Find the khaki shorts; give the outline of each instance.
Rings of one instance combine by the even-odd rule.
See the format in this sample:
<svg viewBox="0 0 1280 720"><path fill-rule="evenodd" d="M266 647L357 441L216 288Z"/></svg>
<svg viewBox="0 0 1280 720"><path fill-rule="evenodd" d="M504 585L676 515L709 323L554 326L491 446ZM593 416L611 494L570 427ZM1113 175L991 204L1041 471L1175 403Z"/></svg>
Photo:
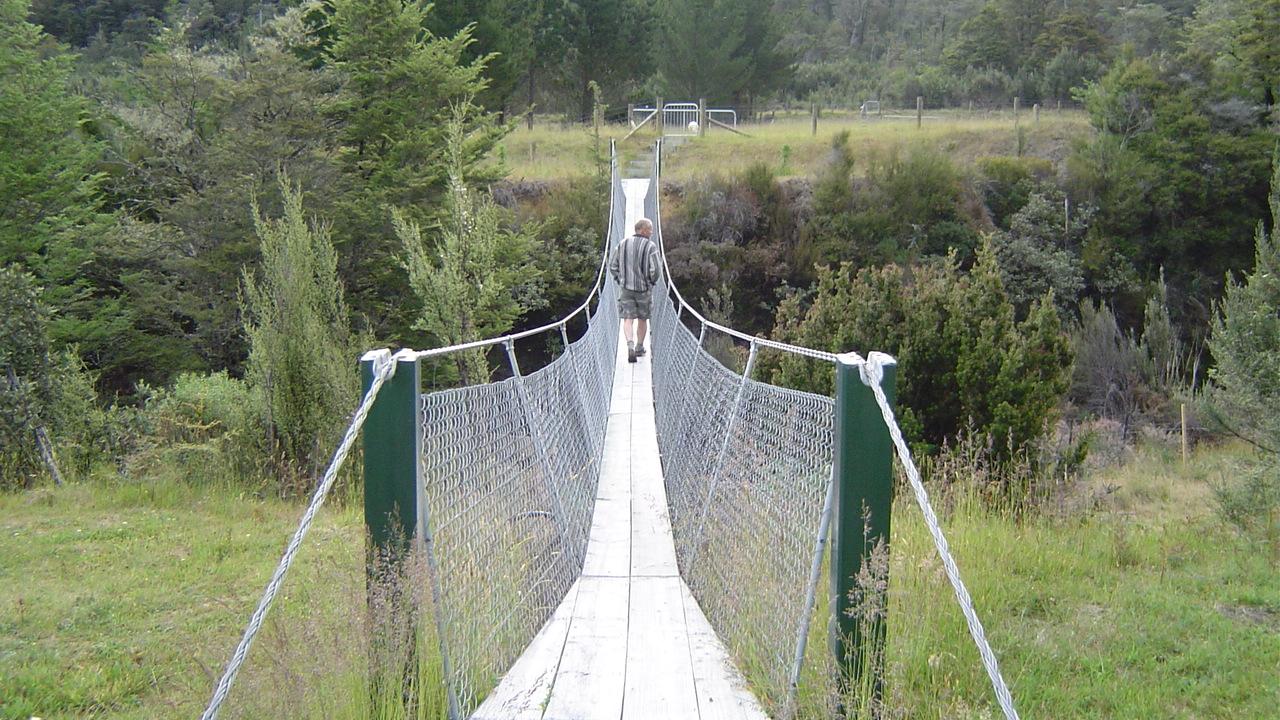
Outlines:
<svg viewBox="0 0 1280 720"><path fill-rule="evenodd" d="M624 319L650 319L651 303L652 291L636 291L620 288L618 303L620 317Z"/></svg>

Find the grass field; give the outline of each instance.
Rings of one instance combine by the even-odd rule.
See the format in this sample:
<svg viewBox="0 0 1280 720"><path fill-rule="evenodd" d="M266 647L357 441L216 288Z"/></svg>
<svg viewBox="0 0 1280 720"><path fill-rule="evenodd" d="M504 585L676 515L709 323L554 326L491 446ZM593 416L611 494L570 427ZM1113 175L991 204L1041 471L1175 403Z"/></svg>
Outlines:
<svg viewBox="0 0 1280 720"><path fill-rule="evenodd" d="M1067 504L1021 520L982 510L962 500L942 513L949 539L1024 718L1271 718L1280 704L1280 558L1232 532L1213 512L1210 485L1232 474L1238 449L1201 450L1185 470L1172 450L1157 445L1073 490ZM0 496L0 718L190 718L199 714L303 508L296 504L257 499L223 487L192 487L168 481L81 485ZM356 502L323 512L282 594L282 601L237 685L235 717L361 717L364 637L361 521ZM903 717L992 717L998 715L983 671L914 506L903 496L895 508L887 684L890 707ZM816 682L804 695L804 717L823 717L827 699ZM313 710L289 703L306 696ZM810 648L826 647L818 630Z"/></svg>
<svg viewBox="0 0 1280 720"><path fill-rule="evenodd" d="M1071 139L1090 132L1087 116L1081 111L1043 112L1039 124L1024 110L1016 126L1012 113L972 114L962 111L931 111L919 129L914 118L859 118L855 113L824 115L814 136L809 116L780 115L774 121L741 126L747 137L714 127L704 138L689 138L670 153L663 178L676 181L713 173L730 174L762 161L783 177L810 174L817 168L836 133L847 130L855 151L917 141L935 144L961 163L989 155L1032 155L1059 161L1066 155ZM562 127L547 122L529 130L522 125L504 140L500 153L511 170L512 180L564 178L587 171L591 165L593 139L589 130L579 126ZM648 148L657 135L646 127L618 146L625 160L647 157ZM605 150L609 136L621 140L629 131L626 125L605 125L602 130Z"/></svg>

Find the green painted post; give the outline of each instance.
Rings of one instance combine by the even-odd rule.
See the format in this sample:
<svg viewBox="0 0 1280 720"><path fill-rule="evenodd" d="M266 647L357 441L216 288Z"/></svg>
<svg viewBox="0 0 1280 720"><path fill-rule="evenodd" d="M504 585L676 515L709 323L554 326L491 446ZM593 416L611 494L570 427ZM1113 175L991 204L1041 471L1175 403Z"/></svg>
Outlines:
<svg viewBox="0 0 1280 720"><path fill-rule="evenodd" d="M835 488L832 524L833 530L830 571L832 621L829 642L848 688L871 688L876 697L881 695L886 623L883 612L870 626L870 637L866 637L857 617L848 612L854 604L850 599L860 571L877 544L882 541L888 549L893 491L892 441L871 388L863 382L860 371L866 362L858 354L848 353L837 357L833 473ZM882 388L892 407L895 395L896 363L890 356L877 354L882 362L883 372ZM870 669L873 678L864 678L863 671ZM887 611L887 595L879 606ZM883 579L887 588L887 567Z"/></svg>
<svg viewBox="0 0 1280 720"><path fill-rule="evenodd" d="M416 359L392 358L388 349L368 352L361 360L363 386L366 393L373 380L375 362L397 362L396 373L385 382L368 414L363 431L365 493L365 523L374 549L381 551L394 551L398 554L408 550L412 539L422 537L422 518L419 512L419 463L421 439L420 404L420 368ZM388 547L393 540L399 540L399 548Z"/></svg>

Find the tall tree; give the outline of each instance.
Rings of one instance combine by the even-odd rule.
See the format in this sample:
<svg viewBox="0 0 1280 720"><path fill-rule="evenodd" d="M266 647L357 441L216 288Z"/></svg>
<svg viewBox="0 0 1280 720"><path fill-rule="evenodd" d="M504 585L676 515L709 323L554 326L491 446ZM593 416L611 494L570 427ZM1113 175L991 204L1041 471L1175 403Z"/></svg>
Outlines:
<svg viewBox="0 0 1280 720"><path fill-rule="evenodd" d="M535 59L537 36L548 25L544 0L447 0L433 3L432 10L427 16L428 28L438 36L447 37L469 28L474 41L463 54L463 61L470 62L487 57L486 74L490 85L478 98L481 104L491 109L500 110L507 108L519 82L526 77L527 68Z"/></svg>
<svg viewBox="0 0 1280 720"><path fill-rule="evenodd" d="M343 274L352 293L354 309L370 317L380 335L411 339L412 308L404 306L410 294L405 275L394 258L397 248L388 208L398 208L411 220L433 225L447 186L447 129L454 105L465 106L466 144L460 154L467 175L479 182L496 178L501 172L482 163L504 131L492 114L468 101L489 86L484 73L489 57L466 61L464 55L473 38L467 29L449 37L438 37L427 30L428 5L417 0L334 0L328 20L333 37L327 56L345 84L341 96L330 108L329 115L338 126L339 160L344 177L335 215L334 236L342 254Z"/></svg>
<svg viewBox="0 0 1280 720"><path fill-rule="evenodd" d="M136 282L130 307L153 315L145 325L163 329L170 343L180 340L186 361L152 367L142 372L151 382L163 382L174 370L201 366L241 371L247 351L239 317L236 282L244 265L257 262L257 245L247 199L254 196L268 213L280 210L277 175L284 170L303 188L334 187L337 173L330 151L335 135L324 114L338 89L334 71L328 67L310 68L297 55L313 43L298 8L271 20L236 53L190 47L190 25L184 21L162 30L118 93L103 100L115 117L108 160L107 197L119 208L117 228L102 236L111 267L127 268ZM315 204L314 210L328 211L332 205Z"/></svg>
<svg viewBox="0 0 1280 720"><path fill-rule="evenodd" d="M432 341L442 346L474 341L507 333L520 314L542 302L542 294L532 257L535 239L524 231L514 231L506 227L506 214L485 191L469 187L466 176L466 109L459 106L448 126L448 191L438 237L434 243L425 243L419 225L396 211L394 221L406 255L405 264L412 288L422 302L422 312L414 326L430 335ZM483 350L458 353L451 358L462 384L487 383L489 374Z"/></svg>
<svg viewBox="0 0 1280 720"><path fill-rule="evenodd" d="M562 28L564 54L559 76L567 95L576 106L578 120L587 120L592 117L594 98L590 83L595 82L606 94L603 100L611 105L649 75L652 66L651 25L652 20L649 5L638 0L579 0L575 2L563 2L550 15L550 21Z"/></svg>
<svg viewBox="0 0 1280 720"><path fill-rule="evenodd" d="M44 298L55 311L49 330L55 347L76 344L90 365L102 370L102 383L113 389L126 389L133 378L182 355L182 349L170 342L166 302L159 302L150 279L127 260L132 248L114 249L112 217L103 213L98 166L103 144L92 135L100 123L87 103L70 89L71 57L26 19L26 4L20 0L0 0L0 264L17 263L33 274L46 290Z"/></svg>
<svg viewBox="0 0 1280 720"><path fill-rule="evenodd" d="M25 0L0 0L0 265L19 261L34 269L42 279L49 277L49 265L63 249L51 246L65 240L70 229L87 221L93 213L98 181L93 171L101 149L99 143L85 132L84 125L89 119L88 103L71 91L69 83L73 60L35 26L25 21L27 6Z"/></svg>
<svg viewBox="0 0 1280 720"><path fill-rule="evenodd" d="M655 6L661 35L653 50L656 65L663 85L675 96L690 99L705 97L718 102L741 102L748 96L769 91L775 84L785 63L776 50L778 35L774 27L769 0L663 0Z"/></svg>
<svg viewBox="0 0 1280 720"><path fill-rule="evenodd" d="M1239 38L1243 57L1253 79L1261 91L1263 102L1269 110L1275 106L1280 89L1280 45L1277 41L1280 36L1280 0L1248 0L1249 19L1248 26Z"/></svg>

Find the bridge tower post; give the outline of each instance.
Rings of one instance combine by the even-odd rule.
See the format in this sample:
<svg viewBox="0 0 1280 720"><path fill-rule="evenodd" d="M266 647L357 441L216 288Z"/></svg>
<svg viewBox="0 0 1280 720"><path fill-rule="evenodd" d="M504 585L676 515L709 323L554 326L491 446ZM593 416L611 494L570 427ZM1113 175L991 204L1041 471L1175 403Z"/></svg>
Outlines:
<svg viewBox="0 0 1280 720"><path fill-rule="evenodd" d="M360 362L363 388L366 393L373 380L375 369L380 363L393 362L397 364L395 374L386 381L369 411L363 434L363 460L365 483L365 523L373 547L379 551L408 551L414 542L422 539L424 518L420 514L420 473L418 461L421 448L420 371L417 358L393 357L388 349L365 353ZM395 541L400 547L391 547Z"/></svg>
<svg viewBox="0 0 1280 720"><path fill-rule="evenodd" d="M386 381L368 414L363 433L363 459L365 483L365 523L373 548L378 551L401 553L410 549L413 543L424 539L423 526L425 519L420 513L420 473L418 460L421 448L420 370L417 360L391 356L388 350L368 352L361 360L362 383L366 393L372 382L376 363L397 362L396 373Z"/></svg>
<svg viewBox="0 0 1280 720"><path fill-rule="evenodd" d="M865 706L872 707L872 699L881 697L887 617L888 549L893 492L892 441L874 394L862 375L868 361L853 352L837 356L833 470L834 487L830 573L831 607L830 645L847 688L874 694L859 701ZM883 375L881 385L891 406L895 399L896 360L881 355Z"/></svg>
<svg viewBox="0 0 1280 720"><path fill-rule="evenodd" d="M430 530L420 459L422 451L423 410L421 400L421 373L418 358L406 350L393 356L386 349L367 352L360 362L363 389L366 394L381 363L396 362L396 373L385 381L367 416L363 431L363 461L365 492L365 523L370 545L367 561L367 586L372 598L378 562L401 563L410 551L424 552L428 566L438 642L440 647L450 720L459 720L461 716L457 696L452 683L452 670L440 612L441 592ZM414 672L412 656L404 668L407 677ZM401 568L392 568L392 574L401 575ZM390 592L402 592L405 588L392 588Z"/></svg>

